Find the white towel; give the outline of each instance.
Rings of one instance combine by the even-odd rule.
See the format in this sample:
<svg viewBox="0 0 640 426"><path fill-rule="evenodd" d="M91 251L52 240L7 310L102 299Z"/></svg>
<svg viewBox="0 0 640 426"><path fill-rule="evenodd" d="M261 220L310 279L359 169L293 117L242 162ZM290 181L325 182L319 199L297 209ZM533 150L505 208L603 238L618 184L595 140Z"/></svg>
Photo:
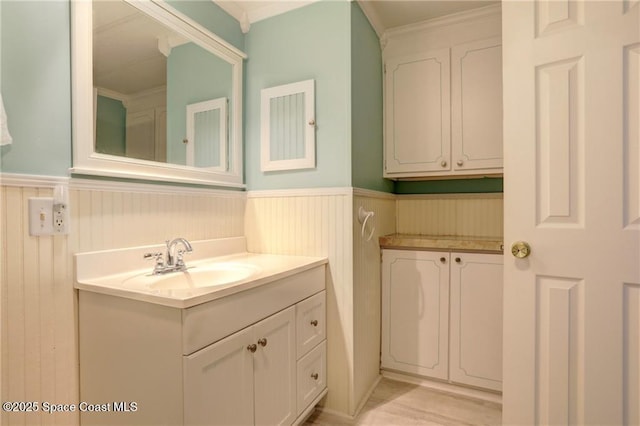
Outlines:
<svg viewBox="0 0 640 426"><path fill-rule="evenodd" d="M2 98L2 96L0 93L0 145L8 145L12 143L12 138L9 131L8 126L7 117L6 115Z"/></svg>

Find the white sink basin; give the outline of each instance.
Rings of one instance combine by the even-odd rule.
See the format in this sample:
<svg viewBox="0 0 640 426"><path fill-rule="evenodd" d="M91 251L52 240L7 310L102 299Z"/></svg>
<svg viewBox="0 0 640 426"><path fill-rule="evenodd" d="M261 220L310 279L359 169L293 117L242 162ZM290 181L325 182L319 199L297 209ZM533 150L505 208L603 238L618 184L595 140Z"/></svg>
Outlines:
<svg viewBox="0 0 640 426"><path fill-rule="evenodd" d="M149 274L138 275L125 279L122 283L125 288L144 288L152 290L181 290L202 288L225 285L244 280L257 273L261 270L256 265L227 262L222 262L206 265L189 267L185 272L171 272L164 274L153 275Z"/></svg>

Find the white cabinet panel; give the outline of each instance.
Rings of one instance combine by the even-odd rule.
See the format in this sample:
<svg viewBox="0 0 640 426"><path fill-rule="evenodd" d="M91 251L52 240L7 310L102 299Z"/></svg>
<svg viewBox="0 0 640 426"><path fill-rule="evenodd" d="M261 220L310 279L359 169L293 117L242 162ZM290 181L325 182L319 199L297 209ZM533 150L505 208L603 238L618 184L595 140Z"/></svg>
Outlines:
<svg viewBox="0 0 640 426"><path fill-rule="evenodd" d="M502 255L466 253L451 253L451 282L450 319L451 323L450 354L450 380L456 382L501 391L502 375L502 290L503 277Z"/></svg>
<svg viewBox="0 0 640 426"><path fill-rule="evenodd" d="M385 80L386 88L385 111L386 128L385 147L385 173L450 170L450 134L449 49L438 49L414 55L387 60L385 65L386 73Z"/></svg>
<svg viewBox="0 0 640 426"><path fill-rule="evenodd" d="M297 366L297 414L300 415L326 387L326 341L323 341L310 352L298 361Z"/></svg>
<svg viewBox="0 0 640 426"><path fill-rule="evenodd" d="M452 75L452 159L454 170L464 170L502 168L503 163L502 144L502 75L501 40L500 37L453 46L451 67Z"/></svg>
<svg viewBox="0 0 640 426"><path fill-rule="evenodd" d="M253 378L253 354L246 348L254 343L253 330L248 328L184 358L184 418L187 425L205 424L212 425L244 425L253 424L254 391Z"/></svg>
<svg viewBox="0 0 640 426"><path fill-rule="evenodd" d="M296 328L297 356L301 357L323 340L326 338L326 305L325 307L326 292L323 291L301 302L296 305Z"/></svg>
<svg viewBox="0 0 640 426"><path fill-rule="evenodd" d="M296 381L295 376L296 354L295 331L295 307L291 307L262 321L254 326L254 336L257 347L254 357L255 425L285 425L290 424L296 419Z"/></svg>
<svg viewBox="0 0 640 426"><path fill-rule="evenodd" d="M382 269L382 367L446 380L448 376L448 318L449 278L448 253L420 251L384 250Z"/></svg>

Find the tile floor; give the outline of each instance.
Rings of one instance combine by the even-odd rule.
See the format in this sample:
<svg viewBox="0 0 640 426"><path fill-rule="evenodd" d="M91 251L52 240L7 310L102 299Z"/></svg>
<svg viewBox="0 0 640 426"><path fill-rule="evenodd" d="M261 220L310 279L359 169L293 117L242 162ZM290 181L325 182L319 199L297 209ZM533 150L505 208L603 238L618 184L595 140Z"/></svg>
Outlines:
<svg viewBox="0 0 640 426"><path fill-rule="evenodd" d="M487 402L451 394L423 387L413 384L396 381L383 377L356 419L352 421L318 410L309 417L305 425L337 426L346 425L374 425L378 426L433 425L459 426L466 425L501 425L501 405L493 402Z"/></svg>

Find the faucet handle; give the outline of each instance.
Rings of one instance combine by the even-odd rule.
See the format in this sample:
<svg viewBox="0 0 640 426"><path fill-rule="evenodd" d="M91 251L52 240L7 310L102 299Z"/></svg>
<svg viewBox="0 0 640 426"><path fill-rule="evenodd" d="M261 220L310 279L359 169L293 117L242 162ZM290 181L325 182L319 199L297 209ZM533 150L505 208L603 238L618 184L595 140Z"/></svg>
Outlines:
<svg viewBox="0 0 640 426"><path fill-rule="evenodd" d="M162 258L163 254L161 252L157 252L153 253L154 252L148 252L143 255L143 258L147 260L153 258L157 260Z"/></svg>
<svg viewBox="0 0 640 426"><path fill-rule="evenodd" d="M178 249L177 251L176 262L176 266L181 267L185 266L183 255L191 253L191 251L186 250L182 249Z"/></svg>

